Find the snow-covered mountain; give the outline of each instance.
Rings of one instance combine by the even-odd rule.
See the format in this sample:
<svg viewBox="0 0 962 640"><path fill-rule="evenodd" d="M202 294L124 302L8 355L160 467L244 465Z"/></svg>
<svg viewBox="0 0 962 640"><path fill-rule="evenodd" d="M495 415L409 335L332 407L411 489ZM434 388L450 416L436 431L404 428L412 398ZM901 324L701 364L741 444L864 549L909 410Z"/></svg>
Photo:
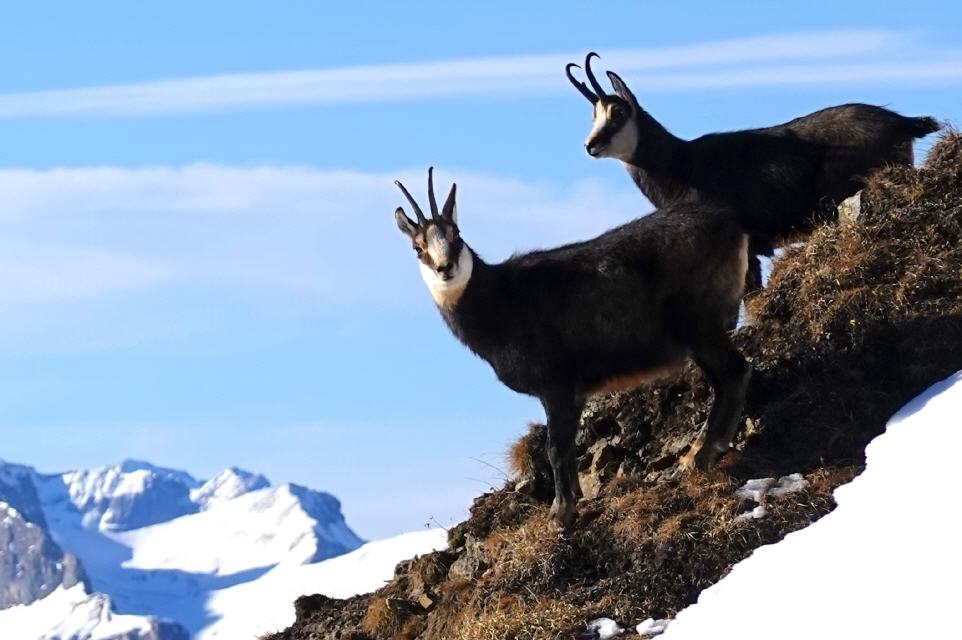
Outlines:
<svg viewBox="0 0 962 640"><path fill-rule="evenodd" d="M378 543L345 557L364 543L345 522L338 500L329 494L290 484L272 487L264 476L231 468L204 482L180 471L129 460L113 466L45 475L29 467L0 462L0 627L2 640L97 640L101 639L180 640L190 637L228 638L223 629L237 628L236 620L250 620L251 609L276 612L262 620L278 620L279 627L290 622L292 596L312 588L312 578L330 557L355 558L342 566L355 578L327 580L331 584L355 585L357 590L379 586L379 581L390 577L395 563L414 553L427 551L443 543L439 533Z"/></svg>
<svg viewBox="0 0 962 640"><path fill-rule="evenodd" d="M61 586L48 596L27 605L19 605L0 611L0 629L5 639L24 640L189 640L188 632L174 621L156 619L148 616L117 614L109 597L101 593L89 594L82 584L68 588Z"/></svg>

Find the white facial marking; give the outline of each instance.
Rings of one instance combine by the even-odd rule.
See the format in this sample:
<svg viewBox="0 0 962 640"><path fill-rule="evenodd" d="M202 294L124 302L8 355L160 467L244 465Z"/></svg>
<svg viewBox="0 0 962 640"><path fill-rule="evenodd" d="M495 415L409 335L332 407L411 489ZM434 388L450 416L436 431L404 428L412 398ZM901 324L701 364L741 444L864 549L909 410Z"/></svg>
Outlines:
<svg viewBox="0 0 962 640"><path fill-rule="evenodd" d="M437 225L433 225L426 231L427 252L434 265L441 265L445 263L447 259L446 257L450 247L447 239Z"/></svg>
<svg viewBox="0 0 962 640"><path fill-rule="evenodd" d="M629 118L617 133L613 136L607 149L605 155L616 158L623 161L627 161L632 158L638 145L639 137L637 125L634 119Z"/></svg>
<svg viewBox="0 0 962 640"><path fill-rule="evenodd" d="M628 118L621 128L610 138L608 145L593 157L612 157L626 162L631 159L638 145L639 135L637 124L633 118ZM594 109L593 126L586 140L586 146L602 131L608 123L607 110L600 100L596 104Z"/></svg>
<svg viewBox="0 0 962 640"><path fill-rule="evenodd" d="M594 139L607 123L607 113L600 99L594 104L594 111L592 119L592 127L585 141L586 147ZM598 157L605 156L604 151Z"/></svg>
<svg viewBox="0 0 962 640"><path fill-rule="evenodd" d="M419 263L420 272L435 302L439 307L448 308L457 303L468 284L473 270L473 258L471 252L467 247L463 247L459 254L458 261L450 273L450 279L445 280L434 270L422 262Z"/></svg>

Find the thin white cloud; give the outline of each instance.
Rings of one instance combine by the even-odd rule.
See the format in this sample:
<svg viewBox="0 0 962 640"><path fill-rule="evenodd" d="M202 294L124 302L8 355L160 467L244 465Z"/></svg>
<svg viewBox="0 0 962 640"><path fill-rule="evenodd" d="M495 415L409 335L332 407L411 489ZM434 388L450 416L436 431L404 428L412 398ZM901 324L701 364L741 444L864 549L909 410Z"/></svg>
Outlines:
<svg viewBox="0 0 962 640"><path fill-rule="evenodd" d="M561 73L566 62L583 60L584 51L552 54L477 58L414 63L189 77L136 83L21 93L0 94L0 119L43 117L129 117L299 105L389 101L473 94L529 94L570 90ZM914 33L882 29L844 29L788 33L667 47L605 50L603 65L630 77L640 73L661 75L641 79L649 90L662 90L801 83L914 78L914 69L930 80L957 81L958 73L946 63L932 70L930 57L896 64L878 58L894 51L903 51L916 40ZM804 74L782 74L778 63L820 61ZM847 64L861 61L864 76L849 76Z"/></svg>
<svg viewBox="0 0 962 640"><path fill-rule="evenodd" d="M214 325L227 304L266 313L289 306L376 305L429 305L410 246L394 226L393 210L404 201L392 182L398 175L423 199L426 177L423 169L389 174L318 170L304 167L242 167L196 164L182 167L124 168L114 167L0 171L0 309L0 346L30 343L56 348L76 339L96 348L117 338L124 342L173 330L190 330L191 324ZM469 171L438 172L439 190L456 177L463 228L469 242L490 259L502 259L518 248L547 246L586 237L648 210L642 198L621 180L619 188L588 180L567 184L531 183ZM200 312L182 299L200 291L211 297ZM214 319L190 315L210 313Z"/></svg>
<svg viewBox="0 0 962 640"><path fill-rule="evenodd" d="M744 69L728 69L643 76L634 78L638 85L644 87L646 92L661 91L772 86L789 86L823 84L861 84L894 81L920 83L949 83L956 84L962 82L962 54L946 59L921 62L884 62L850 63L827 65L776 65Z"/></svg>

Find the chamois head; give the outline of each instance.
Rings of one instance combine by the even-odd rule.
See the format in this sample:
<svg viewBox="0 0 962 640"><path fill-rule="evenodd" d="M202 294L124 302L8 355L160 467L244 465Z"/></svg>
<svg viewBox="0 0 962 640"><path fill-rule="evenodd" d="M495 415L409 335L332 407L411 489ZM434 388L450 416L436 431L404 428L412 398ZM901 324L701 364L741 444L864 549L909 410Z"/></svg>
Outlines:
<svg viewBox="0 0 962 640"><path fill-rule="evenodd" d="M585 72L594 92L572 75L571 67L580 68L577 64L571 63L566 66L566 74L569 80L581 94L593 104L592 128L585 142L585 150L593 157L612 157L626 161L631 159L639 140L638 124L635 116L640 108L634 96L618 75L608 70L607 75L614 89L615 94L607 94L595 77L590 66L592 57L600 57L596 52L590 52L585 59Z"/></svg>
<svg viewBox="0 0 962 640"><path fill-rule="evenodd" d="M419 261L420 272L436 303L443 308L453 306L461 296L470 278L473 266L471 251L466 249L458 229L455 197L456 193L456 183L452 186L443 207L439 211L433 188L433 166L428 171L428 193L431 215L428 219L410 193L399 181L395 182L407 199L417 218L417 222L410 219L401 207L396 208L395 217L399 230L410 239Z"/></svg>

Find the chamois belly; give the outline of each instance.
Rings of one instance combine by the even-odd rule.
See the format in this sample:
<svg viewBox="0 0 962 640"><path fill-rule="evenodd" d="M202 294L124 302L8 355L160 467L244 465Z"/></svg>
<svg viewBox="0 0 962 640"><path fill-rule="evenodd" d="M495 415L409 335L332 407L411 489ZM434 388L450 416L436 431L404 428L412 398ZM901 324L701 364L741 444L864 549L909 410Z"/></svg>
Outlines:
<svg viewBox="0 0 962 640"><path fill-rule="evenodd" d="M602 394L633 389L645 383L667 376L681 368L682 364L679 361L647 369L619 374L605 378L590 387L583 395L587 397Z"/></svg>

